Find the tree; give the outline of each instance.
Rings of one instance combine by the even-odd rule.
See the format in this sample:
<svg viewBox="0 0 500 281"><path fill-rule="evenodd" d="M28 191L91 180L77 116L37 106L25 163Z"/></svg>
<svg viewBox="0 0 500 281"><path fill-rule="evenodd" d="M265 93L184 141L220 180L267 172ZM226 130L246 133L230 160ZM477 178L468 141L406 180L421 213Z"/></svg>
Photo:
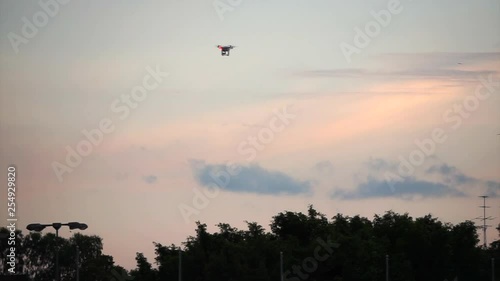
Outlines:
<svg viewBox="0 0 500 281"><path fill-rule="evenodd" d="M360 215L348 216L337 214L330 219L309 205L306 213L285 211L271 217L269 233L257 222L245 221L247 229L241 231L227 223L217 223L218 230L212 234L207 231L207 225L198 221L194 230L195 234L179 245L171 244L167 246L154 241L156 270L141 251L136 253L136 268L130 271L134 281L153 281L178 280L179 250L182 249L182 274L184 280L203 281L261 281L280 280L280 252L283 252L283 264L288 280L335 281L368 281L385 280L385 256L389 254L390 274L391 280L422 281L464 280L487 280L491 270L491 257L496 259L496 270L500 273L500 239L491 243L487 250L480 247L477 229L472 222L466 221L454 225L441 221L429 214L422 217L413 218L406 213L400 214L390 211L369 219ZM127 273L125 269L114 264L113 257L103 253L103 243L101 237L76 234L67 239L50 234L31 233L25 236L19 230L14 233L19 247L18 268L38 281L52 281L55 270L55 248L59 245L62 281L74 281L78 245L81 268L80 281L118 281L115 277ZM9 230L0 227L0 256L4 261L7 256ZM2 272L7 269L3 261Z"/></svg>
<svg viewBox="0 0 500 281"><path fill-rule="evenodd" d="M68 239L61 237L57 237L52 233L47 233L43 235L40 233L30 233L25 236L21 234L21 230L16 230L16 251L18 268L17 272L27 274L32 280L43 281L53 281L55 274L55 269L56 251L59 247L59 260L61 281L74 281L76 273L76 245L78 245L81 266L80 275L80 281L110 281L109 274L111 270L115 268L112 256L102 254L102 239L97 236L88 236L77 233ZM6 240L2 239L0 253L4 259L7 248ZM5 228L0 228L0 233L11 233ZM2 270L6 269L4 262Z"/></svg>
<svg viewBox="0 0 500 281"><path fill-rule="evenodd" d="M134 281L156 281L157 271L153 269L151 264L149 263L147 259L143 254L144 253L137 252L136 255L137 268L131 271L131 276L134 277Z"/></svg>

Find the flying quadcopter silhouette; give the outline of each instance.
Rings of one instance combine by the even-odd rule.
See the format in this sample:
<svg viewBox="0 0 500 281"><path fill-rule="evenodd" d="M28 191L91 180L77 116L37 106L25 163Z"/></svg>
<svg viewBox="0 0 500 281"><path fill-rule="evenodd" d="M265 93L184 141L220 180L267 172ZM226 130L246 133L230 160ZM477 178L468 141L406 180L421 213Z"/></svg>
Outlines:
<svg viewBox="0 0 500 281"><path fill-rule="evenodd" d="M230 54L230 50L236 47L236 46L229 45L227 46L217 45L216 47L221 50L221 55L224 56L229 56Z"/></svg>

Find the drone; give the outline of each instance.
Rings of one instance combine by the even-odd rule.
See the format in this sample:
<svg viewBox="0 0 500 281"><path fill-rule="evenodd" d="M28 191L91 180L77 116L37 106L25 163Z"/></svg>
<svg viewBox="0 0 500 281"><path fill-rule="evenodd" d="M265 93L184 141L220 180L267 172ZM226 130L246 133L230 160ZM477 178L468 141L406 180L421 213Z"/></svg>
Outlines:
<svg viewBox="0 0 500 281"><path fill-rule="evenodd" d="M230 54L230 50L236 47L237 46L228 45L230 46L225 46L217 45L216 47L221 50L221 55L224 56L229 56Z"/></svg>

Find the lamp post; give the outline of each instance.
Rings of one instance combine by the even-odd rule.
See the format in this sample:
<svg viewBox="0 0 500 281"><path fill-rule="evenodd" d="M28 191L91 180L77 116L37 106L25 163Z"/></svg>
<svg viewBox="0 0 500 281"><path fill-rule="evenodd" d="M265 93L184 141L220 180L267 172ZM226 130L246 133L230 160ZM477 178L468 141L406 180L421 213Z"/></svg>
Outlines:
<svg viewBox="0 0 500 281"><path fill-rule="evenodd" d="M389 281L389 255L386 255L386 281Z"/></svg>
<svg viewBox="0 0 500 281"><path fill-rule="evenodd" d="M284 252L280 251L280 281L284 281L283 268L283 253Z"/></svg>
<svg viewBox="0 0 500 281"><path fill-rule="evenodd" d="M495 281L495 259L493 258L491 259L492 275L492 281Z"/></svg>
<svg viewBox="0 0 500 281"><path fill-rule="evenodd" d="M80 281L79 275L80 265L80 252L78 244L76 244L76 281Z"/></svg>
<svg viewBox="0 0 500 281"><path fill-rule="evenodd" d="M46 224L34 223L30 224L26 227L28 231L33 231L40 232L47 227L52 226L56 231L56 242L58 238L58 233L59 229L63 226L67 226L71 229L69 230L77 229L84 230L88 228L87 224L83 223L75 222L71 222L67 223L58 223ZM59 260L59 247L57 247L56 252L56 281L60 281Z"/></svg>
<svg viewBox="0 0 500 281"><path fill-rule="evenodd" d="M179 250L178 252L179 256L178 273L178 280L181 281L182 281L182 251L180 247L179 246Z"/></svg>

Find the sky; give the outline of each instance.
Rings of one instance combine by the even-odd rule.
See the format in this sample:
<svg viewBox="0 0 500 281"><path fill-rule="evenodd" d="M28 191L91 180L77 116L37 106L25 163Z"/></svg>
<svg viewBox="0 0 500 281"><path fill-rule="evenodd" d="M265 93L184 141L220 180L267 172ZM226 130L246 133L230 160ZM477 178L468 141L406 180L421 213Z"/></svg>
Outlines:
<svg viewBox="0 0 500 281"><path fill-rule="evenodd" d="M215 225L223 221L244 230L245 220L258 222L268 230L272 217L283 211L306 212L309 203L330 218L339 213L369 217L391 210L417 217L429 214L453 224L482 217L482 195L488 195L488 224L496 227L500 222L500 0L386 1L209 0L167 1L85 1L65 0L15 1L0 0L0 142L1 182L7 182L7 168L16 166L16 226L24 231L28 223L83 222L90 226L83 233L103 237L104 253L112 255L116 263L128 269L135 268L135 252L142 252L153 263L155 242L178 245L195 233L196 220L207 224L210 232L218 231ZM235 45L229 56L222 56L216 45ZM488 243L499 237L493 226L488 231ZM1 203L0 217L7 219L7 204ZM62 228L59 235L68 237L74 233ZM5 189L0 200L7 202Z"/></svg>

